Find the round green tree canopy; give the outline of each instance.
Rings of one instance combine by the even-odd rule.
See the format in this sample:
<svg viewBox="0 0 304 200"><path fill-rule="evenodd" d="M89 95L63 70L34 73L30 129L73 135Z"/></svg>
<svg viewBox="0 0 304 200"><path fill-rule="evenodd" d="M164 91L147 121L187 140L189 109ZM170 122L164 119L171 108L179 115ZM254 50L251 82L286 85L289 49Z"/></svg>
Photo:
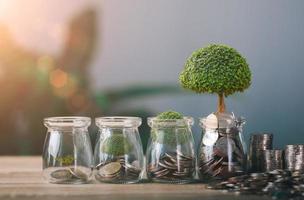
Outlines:
<svg viewBox="0 0 304 200"><path fill-rule="evenodd" d="M192 90L198 93L202 93L206 92L211 93L223 94L227 96L236 92L242 92L250 86L251 82L251 73L248 65L245 58L237 51L233 48L226 45L216 44L212 44L205 47L197 50L193 52L191 56L187 60L184 69L181 73L179 78L181 84L184 88Z"/></svg>

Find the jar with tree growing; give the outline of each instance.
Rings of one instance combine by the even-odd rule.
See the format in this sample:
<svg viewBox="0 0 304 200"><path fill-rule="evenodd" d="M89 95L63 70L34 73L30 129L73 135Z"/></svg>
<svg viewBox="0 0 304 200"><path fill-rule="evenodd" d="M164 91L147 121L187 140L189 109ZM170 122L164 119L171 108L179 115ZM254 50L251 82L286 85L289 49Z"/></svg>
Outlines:
<svg viewBox="0 0 304 200"><path fill-rule="evenodd" d="M200 176L203 181L211 179L225 179L243 173L246 169L246 146L243 139L242 128L245 122L244 118L238 118L232 113L226 112L225 97L231 95L236 92L242 92L250 86L251 82L251 72L245 58L235 49L226 45L218 44L212 44L194 51L191 56L187 59L184 69L181 73L179 79L182 87L195 91L197 93L206 93L217 94L218 98L218 103L217 110L206 117L200 119L200 125L203 129L203 135L200 148L199 159L199 166Z"/></svg>

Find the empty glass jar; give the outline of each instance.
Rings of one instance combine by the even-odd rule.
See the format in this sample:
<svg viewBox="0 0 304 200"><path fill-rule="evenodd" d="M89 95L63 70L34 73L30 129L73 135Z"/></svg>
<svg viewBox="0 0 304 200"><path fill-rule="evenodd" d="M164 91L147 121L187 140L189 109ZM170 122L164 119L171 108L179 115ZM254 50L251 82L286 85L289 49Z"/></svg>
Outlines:
<svg viewBox="0 0 304 200"><path fill-rule="evenodd" d="M148 123L151 128L151 134L147 150L146 158L147 160L147 175L150 180L154 182L173 183L188 183L194 181L196 166L196 158L194 148L194 141L191 130L191 126L193 125L193 119L190 117L185 117L182 119L171 119L167 120L154 118L148 118Z"/></svg>
<svg viewBox="0 0 304 200"><path fill-rule="evenodd" d="M207 181L211 179L226 179L230 177L240 175L244 173L246 168L246 146L243 137L242 132L242 128L245 122L244 119L235 118L234 114L222 113L214 113L205 118L200 119L200 125L203 129L203 136L200 149L199 162L199 168L200 176L202 181Z"/></svg>
<svg viewBox="0 0 304 200"><path fill-rule="evenodd" d="M96 124L99 128L99 132L97 136L94 154L95 164L95 177L97 181L112 183L135 183L141 180L144 170L144 160L142 146L138 130L138 128L141 124L141 118L135 117L101 117L96 119Z"/></svg>
<svg viewBox="0 0 304 200"><path fill-rule="evenodd" d="M44 124L48 129L44 145L43 154L43 176L48 182L53 183L76 184L85 183L91 180L93 159L92 150L88 129L91 122L90 118L84 117L52 117L44 119Z"/></svg>

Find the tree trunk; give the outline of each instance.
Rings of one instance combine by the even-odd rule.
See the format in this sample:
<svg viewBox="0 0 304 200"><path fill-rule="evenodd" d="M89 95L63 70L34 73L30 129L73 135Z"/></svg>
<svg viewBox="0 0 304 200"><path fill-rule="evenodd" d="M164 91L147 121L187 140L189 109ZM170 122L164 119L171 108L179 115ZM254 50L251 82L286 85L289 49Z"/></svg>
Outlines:
<svg viewBox="0 0 304 200"><path fill-rule="evenodd" d="M223 93L219 94L218 95L218 111L216 112L220 113L224 113L225 112L225 108L224 95Z"/></svg>

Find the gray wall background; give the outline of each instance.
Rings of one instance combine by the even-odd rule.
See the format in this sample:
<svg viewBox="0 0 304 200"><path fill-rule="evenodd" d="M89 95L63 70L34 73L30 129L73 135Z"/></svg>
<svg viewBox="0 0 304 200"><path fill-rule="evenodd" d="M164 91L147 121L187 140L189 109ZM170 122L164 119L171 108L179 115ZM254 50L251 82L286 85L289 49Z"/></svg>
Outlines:
<svg viewBox="0 0 304 200"><path fill-rule="evenodd" d="M304 143L303 108L304 93L303 89L304 57L304 1L300 0L258 0L254 1L244 0L137 0L104 0L101 6L101 24L100 28L101 36L98 55L94 61L92 73L92 83L95 89L105 89L140 84L155 84L168 83L178 85L178 76L187 57L196 49L211 43L223 43L233 46L245 56L251 68L253 77L251 88L244 93L234 95L227 98L227 106L229 110L248 119L245 129L245 135L248 140L250 132L265 131L275 133L275 147L282 147L286 144L297 143ZM147 107L158 112L171 108L196 118L205 116L216 109L216 95L186 93L182 95L168 95L150 98L140 99L124 102L121 106L132 107ZM193 132L198 139L200 133L197 122Z"/></svg>

